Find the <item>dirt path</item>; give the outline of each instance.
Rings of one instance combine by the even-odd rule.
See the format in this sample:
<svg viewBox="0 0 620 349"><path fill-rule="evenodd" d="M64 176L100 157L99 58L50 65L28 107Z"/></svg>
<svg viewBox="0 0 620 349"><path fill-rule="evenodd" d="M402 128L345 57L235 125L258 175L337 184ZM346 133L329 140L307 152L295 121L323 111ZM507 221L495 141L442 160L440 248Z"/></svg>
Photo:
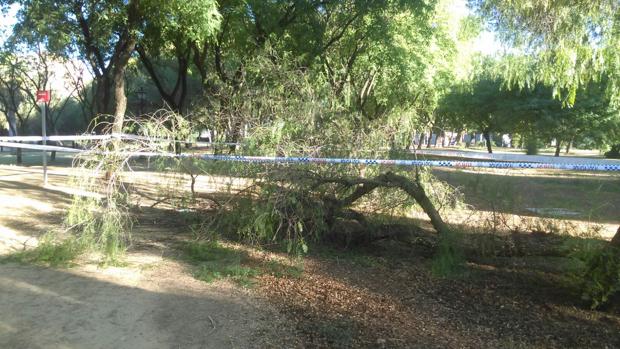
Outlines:
<svg viewBox="0 0 620 349"><path fill-rule="evenodd" d="M260 310L252 304L251 299L231 288L221 287L207 287L169 266L165 266L167 273L163 273L161 265L154 271L144 273L126 268L122 270L97 270L93 269L59 270L31 266L1 265L0 270L0 347L5 348L241 348L252 347L252 335L260 329Z"/></svg>
<svg viewBox="0 0 620 349"><path fill-rule="evenodd" d="M148 248L128 254L128 266L101 268L87 261L77 268L57 269L8 263L0 264L0 348L30 349L38 348L232 348L265 347L265 342L255 340L258 332L263 340L268 341L282 331L275 314L270 308L247 292L223 282L210 284L195 280L183 264L161 257L165 252L155 244ZM33 168L0 166L0 256L36 244L37 237L62 220L62 212L70 202L65 176L51 174L49 188L41 188L40 172Z"/></svg>

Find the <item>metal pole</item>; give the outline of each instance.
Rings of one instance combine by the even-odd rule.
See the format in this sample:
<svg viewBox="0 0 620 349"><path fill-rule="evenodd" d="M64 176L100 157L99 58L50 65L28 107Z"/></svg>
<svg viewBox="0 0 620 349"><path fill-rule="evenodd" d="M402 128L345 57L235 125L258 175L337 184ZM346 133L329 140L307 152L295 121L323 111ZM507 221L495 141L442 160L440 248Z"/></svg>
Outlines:
<svg viewBox="0 0 620 349"><path fill-rule="evenodd" d="M46 144L46 104L44 101L41 105L42 127L42 145L45 146ZM43 150L42 152L43 172L44 186L47 186L48 181L47 170L47 154L46 150Z"/></svg>

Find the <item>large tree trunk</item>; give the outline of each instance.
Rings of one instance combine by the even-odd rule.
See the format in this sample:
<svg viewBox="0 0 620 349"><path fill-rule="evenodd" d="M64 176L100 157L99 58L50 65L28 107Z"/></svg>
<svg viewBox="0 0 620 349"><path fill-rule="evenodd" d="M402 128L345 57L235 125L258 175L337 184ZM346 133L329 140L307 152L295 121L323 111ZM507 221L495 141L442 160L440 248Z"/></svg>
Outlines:
<svg viewBox="0 0 620 349"><path fill-rule="evenodd" d="M93 104L94 106L94 111L95 115L110 115L112 112L110 106L112 98L111 97L111 80L108 74L100 77L95 80L95 99Z"/></svg>
<svg viewBox="0 0 620 349"><path fill-rule="evenodd" d="M620 227L619 227L615 235L612 239L611 241L611 245L616 247L620 248Z"/></svg>
<svg viewBox="0 0 620 349"><path fill-rule="evenodd" d="M8 135L11 136L16 136L18 135L18 131L15 113L13 110L9 109L6 116L8 124Z"/></svg>
<svg viewBox="0 0 620 349"><path fill-rule="evenodd" d="M488 153L492 154L492 149L490 133L489 131L484 131L483 134L485 140Z"/></svg>
<svg viewBox="0 0 620 349"><path fill-rule="evenodd" d="M139 0L132 0L128 6L128 22L127 27L120 37L115 48L115 60L112 67L112 77L114 84L114 93L115 101L114 118L112 130L113 133L122 133L124 118L127 106L127 100L125 92L125 73L129 60L137 45L137 38L135 33L135 29L140 19L138 8L139 4Z"/></svg>

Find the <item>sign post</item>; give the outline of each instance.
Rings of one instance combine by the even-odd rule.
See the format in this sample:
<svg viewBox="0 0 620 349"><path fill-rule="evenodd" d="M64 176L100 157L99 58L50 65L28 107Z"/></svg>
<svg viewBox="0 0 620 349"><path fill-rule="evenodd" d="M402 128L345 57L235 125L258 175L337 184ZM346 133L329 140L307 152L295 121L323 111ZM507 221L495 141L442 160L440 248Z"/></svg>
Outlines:
<svg viewBox="0 0 620 349"><path fill-rule="evenodd" d="M50 100L51 94L49 90L43 91L37 91L37 100L40 104L41 111L42 139L42 145L45 146L46 144L46 105ZM47 170L47 154L46 150L42 150L42 154L43 172L44 186L47 186L48 181Z"/></svg>

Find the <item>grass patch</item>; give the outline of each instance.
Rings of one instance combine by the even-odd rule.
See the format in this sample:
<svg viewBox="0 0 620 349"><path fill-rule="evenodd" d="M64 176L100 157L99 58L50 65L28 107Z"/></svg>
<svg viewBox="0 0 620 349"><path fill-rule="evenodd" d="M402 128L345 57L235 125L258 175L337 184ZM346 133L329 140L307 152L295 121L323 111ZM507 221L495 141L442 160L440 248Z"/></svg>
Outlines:
<svg viewBox="0 0 620 349"><path fill-rule="evenodd" d="M304 269L298 265L291 266L275 260L269 260L265 261L252 259L247 252L230 246L227 246L217 241L194 241L186 244L184 250L185 256L191 264L196 266L193 274L195 278L207 282L212 282L223 279L229 280L242 287L251 287L255 282L255 278L262 275L272 275L276 277L297 278L301 277Z"/></svg>
<svg viewBox="0 0 620 349"><path fill-rule="evenodd" d="M273 260L269 260L263 265L264 272L278 278L301 278L304 270L300 262L299 264L293 266L284 264L280 262Z"/></svg>
<svg viewBox="0 0 620 349"><path fill-rule="evenodd" d="M259 276L259 270L249 267L245 267L238 264L231 264L219 262L207 262L202 264L194 274L197 279L207 282L212 282L221 279L226 278L243 287L251 287L254 283L254 277Z"/></svg>
<svg viewBox="0 0 620 349"><path fill-rule="evenodd" d="M329 246L321 245L313 245L311 251L311 255L321 258L335 260L339 263L342 262L352 264L364 268L374 268L387 265L387 261L385 257L375 255L378 251L376 250L372 251L368 251L368 249L356 248L340 249ZM394 255L394 251L390 251L390 255L389 258L393 259L399 256Z"/></svg>
<svg viewBox="0 0 620 349"><path fill-rule="evenodd" d="M442 277L455 277L462 276L466 270L465 265L465 258L461 248L462 244L460 235L454 232L451 232L440 236L438 249L432 261L431 271L434 275Z"/></svg>
<svg viewBox="0 0 620 349"><path fill-rule="evenodd" d="M12 262L40 264L55 267L69 267L74 265L74 260L86 251L87 246L74 237L62 240L58 239L54 234L48 233L43 236L38 246L32 249L18 252L11 254L0 259L3 262Z"/></svg>

